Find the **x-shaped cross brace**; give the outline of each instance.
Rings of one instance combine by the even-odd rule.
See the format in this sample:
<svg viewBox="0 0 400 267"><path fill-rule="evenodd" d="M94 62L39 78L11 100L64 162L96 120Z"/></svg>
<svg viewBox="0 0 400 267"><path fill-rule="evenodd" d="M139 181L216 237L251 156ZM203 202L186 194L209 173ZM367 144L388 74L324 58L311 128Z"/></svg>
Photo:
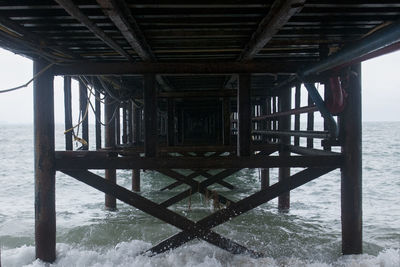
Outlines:
<svg viewBox="0 0 400 267"><path fill-rule="evenodd" d="M193 173L189 174L191 175L186 176L187 178L185 179L193 180L193 178L200 176L202 176L206 178L212 178L213 176L214 175L208 173L207 170L196 170L192 169ZM161 189L159 191L170 190L186 182L179 180ZM235 188L234 186L226 182L221 179L216 182L217 183L231 190ZM193 157L198 156L205 156L206 153L199 153L195 152L195 155L189 154L191 153L181 152L182 155L185 156ZM225 152L216 152L208 156L205 157L210 158L221 156L220 155ZM164 173L163 174L175 179L177 178Z"/></svg>
<svg viewBox="0 0 400 267"><path fill-rule="evenodd" d="M95 174L88 171L72 170L62 170L62 172L75 178L105 193L113 196L120 200L137 208L142 211L183 230L183 231L171 237L152 248L147 252L160 253L178 247L187 242L195 238L200 238L206 241L235 254L242 253L246 253L256 257L262 256L262 254L252 251L237 243L221 236L211 230L211 229L260 205L290 190L292 190L310 181L337 168L335 167L326 167L324 168L309 168L293 175L288 179L286 179L258 192L208 216L197 222L194 222L166 208L120 186L110 182Z"/></svg>
<svg viewBox="0 0 400 267"><path fill-rule="evenodd" d="M208 186L221 180L231 175L240 169L235 169L225 170L215 175L209 175L209 178L201 182L198 182L191 177L196 173L192 173L191 175L185 176L173 170L161 169L163 170L156 170L160 173L175 179L180 182L185 183L191 186L191 188L167 200L160 204L165 207L168 207L172 205L197 192L207 196L211 196L212 192L207 189ZM225 205L234 203L233 201L226 198L218 194L218 201Z"/></svg>
<svg viewBox="0 0 400 267"><path fill-rule="evenodd" d="M259 253L251 250L229 239L223 237L209 229L197 226L196 223L164 207L118 185L110 182L97 175L85 170L62 170L62 172L97 189L118 199L138 209L178 228L189 233L192 238L187 240L186 242L194 238L198 237L208 242L235 254L248 254L256 257L263 256Z"/></svg>

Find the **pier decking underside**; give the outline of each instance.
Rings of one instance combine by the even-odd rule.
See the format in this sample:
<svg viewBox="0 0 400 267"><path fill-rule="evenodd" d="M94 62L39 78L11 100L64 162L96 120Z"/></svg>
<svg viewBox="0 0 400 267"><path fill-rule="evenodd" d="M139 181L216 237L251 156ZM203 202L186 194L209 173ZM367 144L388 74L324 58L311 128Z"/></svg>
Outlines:
<svg viewBox="0 0 400 267"><path fill-rule="evenodd" d="M34 73L36 257L51 262L55 260L55 171L62 172L105 193L105 207L115 211L117 199L178 228L180 232L150 249L150 253L160 253L198 238L234 253L247 253L257 257L262 255L216 233L212 229L277 197L279 210L286 211L290 208L290 191L335 169L341 168L342 234L342 253L347 254L362 253L361 170L361 61L397 50L400 46L400 2L392 0L376 1L259 0L243 1L192 1L54 0L0 1L0 46L34 60ZM207 187L216 184L232 190L238 185L223 180L245 168L261 168L261 190L236 202ZM140 196L140 170L154 170L176 181L159 190L169 190L183 184L190 187L160 204ZM196 223L168 208L195 193L211 196L223 207ZM54 151L54 95L53 80L55 76L64 76L65 151ZM132 170L132 190L118 186L116 169ZM79 119L72 119L72 83L79 83ZM95 140L89 140L89 115L96 117ZM279 168L278 182L270 185L269 168ZM316 112L320 113L323 126L318 127ZM105 170L104 178L90 170ZM73 141L81 143L79 149L73 148ZM302 168L294 174L292 168Z"/></svg>

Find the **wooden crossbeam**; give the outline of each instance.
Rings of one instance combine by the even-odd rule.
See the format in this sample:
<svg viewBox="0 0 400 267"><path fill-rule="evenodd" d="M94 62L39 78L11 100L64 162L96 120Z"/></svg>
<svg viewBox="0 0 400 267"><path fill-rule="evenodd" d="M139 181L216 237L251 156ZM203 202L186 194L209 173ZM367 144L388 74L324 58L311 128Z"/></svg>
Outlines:
<svg viewBox="0 0 400 267"><path fill-rule="evenodd" d="M224 62L190 62L192 63L182 62L178 63L174 62L124 62L92 62L84 61L66 65L57 65L52 68L55 75L126 75L152 73L167 75L186 74L211 74L215 75L222 74L247 73L261 74L282 72L289 73L296 73L300 67L307 64L307 62L289 62L267 61L232 62L228 61Z"/></svg>
<svg viewBox="0 0 400 267"><path fill-rule="evenodd" d="M238 58L237 61L247 61L253 59L258 52L265 47L265 46L272 38L289 20L292 16L301 10L304 4L305 0L275 0L266 16L262 19L258 26L256 30L252 35L249 41L245 46ZM226 86L233 82L236 78L233 74L230 77L226 79L224 86Z"/></svg>
<svg viewBox="0 0 400 267"><path fill-rule="evenodd" d="M255 31L239 57L239 61L249 60L253 58L272 38L289 20L292 16L301 10L304 4L305 0L275 0L270 9L268 13L262 20Z"/></svg>
<svg viewBox="0 0 400 267"><path fill-rule="evenodd" d="M63 46L57 45L46 38L38 34L31 32L16 22L4 16L0 16L0 24L6 27L16 33L20 36L12 38L15 42L23 43L26 47L27 46L35 52L40 54L46 58L62 60L75 59L79 59L80 57L71 52ZM20 35L24 37L21 40ZM9 38L13 35L8 35ZM50 50L50 53L46 52Z"/></svg>
<svg viewBox="0 0 400 267"><path fill-rule="evenodd" d="M208 229L215 227L257 207L275 198L284 193L294 189L327 173L335 169L333 166L329 168L309 168L293 175L288 179L277 183L237 202L224 209L218 211L202 219L195 224ZM147 251L154 253L161 253L180 246L199 236L193 236L193 233L183 231L165 240Z"/></svg>
<svg viewBox="0 0 400 267"><path fill-rule="evenodd" d="M156 58L153 53L137 23L130 11L130 9L123 1L119 1L119 5L115 0L97 0L97 2L103 10L104 13L110 18L121 33L138 55L143 61L156 61ZM157 82L165 89L169 91L171 90L169 84L164 78L160 76L156 76Z"/></svg>
<svg viewBox="0 0 400 267"><path fill-rule="evenodd" d="M206 178L210 178L214 175L212 175L207 172L209 170L196 170L192 169L193 173L190 175L195 175L195 177L202 176ZM161 191L170 190L179 186L183 184L183 182L177 181L167 186L159 190ZM217 183L231 190L236 189L234 188L236 187L231 184L222 180L221 181L217 181Z"/></svg>
<svg viewBox="0 0 400 267"><path fill-rule="evenodd" d="M239 171L239 169L229 169L220 172L212 177L203 181L199 183L192 183L190 184L192 188L184 191L160 204L160 205L164 207L168 207L188 197L195 192L199 192L205 194L206 194L207 187ZM228 200L231 204L231 201L219 195L218 196L218 200L224 204L228 204ZM158 170L162 173L165 172L167 176L173 177L172 171ZM176 175L175 179L181 179L181 177L177 176ZM187 183L187 181L183 180L181 181ZM183 175L182 179L186 179Z"/></svg>
<svg viewBox="0 0 400 267"><path fill-rule="evenodd" d="M55 0L63 9L73 17L88 28L92 32L101 40L124 57L129 60L133 60L131 56L118 44L112 39L101 29L95 24L80 10L78 6L76 6L72 0Z"/></svg>
<svg viewBox="0 0 400 267"><path fill-rule="evenodd" d="M217 158L191 157L155 158L133 157L135 156L123 157L110 157L106 155L98 156L82 157L76 156L74 152L70 151L57 151L55 161L57 170L80 169L146 169L150 170L165 169L231 169L254 168L294 167L341 167L343 160L343 155L327 155L285 156L276 156L254 155L246 157L226 157L222 156Z"/></svg>
<svg viewBox="0 0 400 267"><path fill-rule="evenodd" d="M109 182L101 177L88 171L81 171L71 170L62 172L101 191L112 196L150 215L176 227L190 233L189 235L194 238L198 236L204 240L220 247L221 248L233 253L245 253L256 256L261 256L262 254L256 252L248 249L245 247L235 242L223 237L216 233L208 229L203 229L196 226L196 223L178 214L160 206L160 205L145 198L116 184Z"/></svg>
<svg viewBox="0 0 400 267"><path fill-rule="evenodd" d="M140 29L133 16L129 16L129 22L127 17L124 13L129 12L130 14L129 8L123 10L118 6L116 1L112 0L97 0L97 2L100 6L105 14L113 21L115 25L120 31L130 45L141 58L146 61L151 61L155 59L155 58Z"/></svg>
<svg viewBox="0 0 400 267"><path fill-rule="evenodd" d="M183 175L173 170L156 170L160 173L177 180L183 183L187 184L192 187L189 191L189 196L196 193L200 193L206 196L210 196L213 195L213 192L209 190L204 186L203 185L205 181L201 182L198 182L191 178L188 178L188 176ZM173 197L174 201L168 200L161 203L161 205L166 207L174 204L182 200L182 199L175 197L177 196ZM218 194L218 201L223 204L225 205L233 203L235 201L230 200L223 196ZM208 178L211 179L217 175L215 175ZM186 197L186 195L188 194L184 193L186 194L181 195Z"/></svg>

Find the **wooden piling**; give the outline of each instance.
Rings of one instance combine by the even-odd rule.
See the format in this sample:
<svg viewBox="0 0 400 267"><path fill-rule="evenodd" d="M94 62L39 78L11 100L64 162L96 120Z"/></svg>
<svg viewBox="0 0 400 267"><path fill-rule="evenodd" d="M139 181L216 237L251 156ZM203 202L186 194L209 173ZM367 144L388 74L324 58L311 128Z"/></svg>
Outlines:
<svg viewBox="0 0 400 267"><path fill-rule="evenodd" d="M67 131L65 134L65 149L68 150L73 150L73 137L71 129L72 129L72 113L71 92L71 77L69 76L65 76L64 79L64 107L65 127L65 131Z"/></svg>
<svg viewBox="0 0 400 267"><path fill-rule="evenodd" d="M121 143L121 125L120 121L121 119L120 112L121 112L120 108L120 103L117 104L117 109L115 115L115 137L116 145L120 145Z"/></svg>
<svg viewBox="0 0 400 267"><path fill-rule="evenodd" d="M82 150L88 150L89 144L89 127L88 120L89 116L88 111L88 97L86 85L81 81L79 81L79 94L80 108L82 124L81 123L82 129L82 139L86 141L87 145L83 144L82 145ZM85 116L86 113L86 118Z"/></svg>
<svg viewBox="0 0 400 267"><path fill-rule="evenodd" d="M286 111L291 109L291 88L286 88L282 93L279 98L279 111L281 112ZM282 211L288 210L290 207L290 192L287 192L279 196L278 201L278 209ZM291 121L290 116L283 116L279 118L279 131L285 131L290 130L291 125ZM290 167L279 167L279 181L289 181L290 177ZM280 148L279 155L283 157L287 157L290 156L290 151L286 148ZM281 136L280 139L281 143L285 145L290 145L290 136Z"/></svg>
<svg viewBox="0 0 400 267"><path fill-rule="evenodd" d="M128 111L127 102L124 102L122 105L122 142L123 144L127 144L128 140Z"/></svg>
<svg viewBox="0 0 400 267"><path fill-rule="evenodd" d="M167 103L167 142L168 146L174 146L175 142L175 114L174 99L172 98L168 98Z"/></svg>
<svg viewBox="0 0 400 267"><path fill-rule="evenodd" d="M144 103L144 136L145 134L144 143L145 157L156 157L157 155L158 140L157 121L157 102L155 76L154 74L145 74L144 77L144 97L143 95Z"/></svg>
<svg viewBox="0 0 400 267"><path fill-rule="evenodd" d="M134 122L133 105L132 101L129 101L128 104L128 143L131 144L133 143L134 137L134 131L133 124Z"/></svg>
<svg viewBox="0 0 400 267"><path fill-rule="evenodd" d="M314 131L314 111L313 113L312 111L307 114L307 131ZM307 138L307 148L312 148L314 147L313 140L314 142L313 138ZM308 95L308 106L311 107L314 103L310 95Z"/></svg>
<svg viewBox="0 0 400 267"><path fill-rule="evenodd" d="M263 168L261 169L260 170L261 190L268 188L270 183L270 175L269 168Z"/></svg>
<svg viewBox="0 0 400 267"><path fill-rule="evenodd" d="M362 254L362 140L361 135L362 131L361 118L362 120L361 107L361 64L356 64L351 68L349 84L347 91L348 94L346 107L341 117L343 128L343 137L342 152L344 155L344 163L341 169L341 209L342 231L342 254Z"/></svg>
<svg viewBox="0 0 400 267"><path fill-rule="evenodd" d="M101 107L100 96L100 92L99 90L95 90L95 119L96 117L95 124L96 142L96 150L102 149L101 148L102 144L101 127Z"/></svg>
<svg viewBox="0 0 400 267"><path fill-rule="evenodd" d="M136 192L140 192L140 179L141 181L140 173L140 169L135 169L133 170L132 171L132 191Z"/></svg>
<svg viewBox="0 0 400 267"><path fill-rule="evenodd" d="M116 125L115 118L116 114L119 110L118 103L113 102L116 101L109 96L106 96L105 101L105 122L107 123L105 129L105 146L107 149L111 149L115 148L116 142ZM116 197L106 194L105 197L105 208L109 210L116 210ZM105 179L113 183L116 183L116 169L105 169Z"/></svg>
<svg viewBox="0 0 400 267"><path fill-rule="evenodd" d="M56 224L55 201L55 161L54 120L54 94L53 81L54 77L50 71L46 71L36 78L33 83L34 119L34 152L35 192L35 231L36 257L46 262L53 262L56 257ZM35 60L33 64L33 74L36 75L50 63L40 60Z"/></svg>
<svg viewBox="0 0 400 267"><path fill-rule="evenodd" d="M301 85L302 84L298 83L295 88L295 109L299 109L301 104ZM300 114L295 114L294 121L294 130L296 131L300 131ZM295 146L299 146L300 144L300 137L294 137L294 144Z"/></svg>
<svg viewBox="0 0 400 267"><path fill-rule="evenodd" d="M142 110L138 107L135 104L133 107L133 143L137 145L141 142L141 133L142 115Z"/></svg>
<svg viewBox="0 0 400 267"><path fill-rule="evenodd" d="M223 131L223 144L226 145L230 145L231 134L231 130L230 111L230 98L228 97L224 97L223 100L222 111Z"/></svg>
<svg viewBox="0 0 400 267"><path fill-rule="evenodd" d="M237 156L249 156L251 152L250 143L251 145L251 107L250 98L251 80L251 76L246 74L240 74L239 77L239 82L237 98L238 122L238 129L237 134L238 132L237 143Z"/></svg>

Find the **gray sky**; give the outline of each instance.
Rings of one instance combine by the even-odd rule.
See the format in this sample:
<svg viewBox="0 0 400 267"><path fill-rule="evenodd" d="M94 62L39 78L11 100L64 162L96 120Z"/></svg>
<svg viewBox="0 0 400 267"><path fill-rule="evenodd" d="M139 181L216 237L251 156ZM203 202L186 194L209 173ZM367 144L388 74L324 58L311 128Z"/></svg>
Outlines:
<svg viewBox="0 0 400 267"><path fill-rule="evenodd" d="M396 52L374 59L364 62L362 66L363 96L363 121L400 121L400 75L399 70L400 52ZM0 94L0 122L15 123L32 123L33 119L32 90L32 84L28 87L17 91L3 94ZM32 61L4 50L0 48L0 90L18 86L25 83L32 78ZM63 94L62 79L56 76L55 83L55 119L57 123L63 123ZM78 93L76 83L73 87L73 98L77 99ZM77 112L77 101L73 99L74 104L73 108ZM73 115L74 121L78 118L76 112Z"/></svg>

